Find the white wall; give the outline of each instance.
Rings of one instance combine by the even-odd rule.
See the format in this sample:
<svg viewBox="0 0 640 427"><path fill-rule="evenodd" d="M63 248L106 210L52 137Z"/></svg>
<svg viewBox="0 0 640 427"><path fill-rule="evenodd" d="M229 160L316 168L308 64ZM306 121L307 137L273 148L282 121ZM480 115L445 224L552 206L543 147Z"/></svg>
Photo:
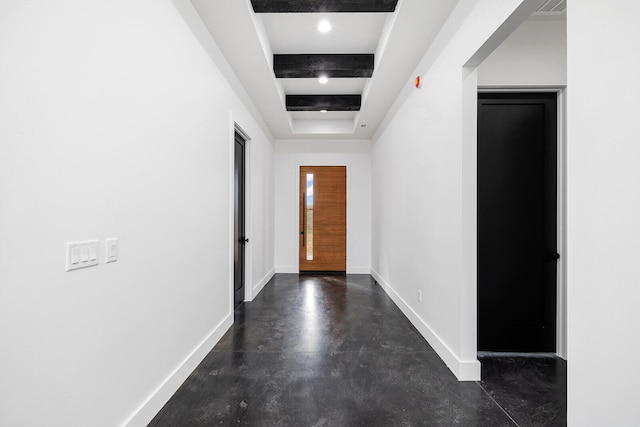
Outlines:
<svg viewBox="0 0 640 427"><path fill-rule="evenodd" d="M270 140L238 98L172 2L165 0L119 0L98 2L6 0L0 3L0 272L0 425L119 426L133 416L131 424L144 426L232 322L229 219L233 119L252 136L252 185L259 181L262 187L252 190L252 235L264 254L252 256L253 281L273 269L272 230L255 216L272 213L272 148ZM106 237L120 238L119 261L65 273L65 242L99 238L103 248Z"/></svg>
<svg viewBox="0 0 640 427"><path fill-rule="evenodd" d="M640 4L633 0L616 0L606 3L606 7L595 8L588 2L571 2L568 12L568 330L568 421L571 426L636 425L640 418L637 385L640 381L638 358L640 350L640 206L640 115L638 71L640 67L640 27L637 19L640 14ZM603 393L611 396L603 401Z"/></svg>
<svg viewBox="0 0 640 427"><path fill-rule="evenodd" d="M556 18L550 19L535 18L526 21L517 29L490 55L478 66L478 86L566 86L567 74L566 20Z"/></svg>
<svg viewBox="0 0 640 427"><path fill-rule="evenodd" d="M258 131L256 140L250 140L247 145L246 174L247 204L245 208L247 213L245 234L250 241L245 245L247 276L245 287L245 301L251 301L260 292L275 273L275 251L274 202L275 198L274 185L274 147L272 143L265 143L264 136Z"/></svg>
<svg viewBox="0 0 640 427"><path fill-rule="evenodd" d="M371 246L371 142L367 140L280 140L275 143L275 225L276 229L275 246L275 263L277 272L299 272L298 256L299 230L299 166L347 166L347 273L370 274Z"/></svg>
<svg viewBox="0 0 640 427"><path fill-rule="evenodd" d="M477 71L474 67L463 67L468 63L482 60L525 19L524 8L532 7L530 2L525 6L519 1L464 0L459 2L439 35L427 52L416 72L422 75L422 89L413 89L392 108L392 116L373 141L373 164L372 273L461 381L479 379L480 366L476 356L476 225L475 179ZM414 80L407 80L407 88ZM420 302L418 291L423 295Z"/></svg>

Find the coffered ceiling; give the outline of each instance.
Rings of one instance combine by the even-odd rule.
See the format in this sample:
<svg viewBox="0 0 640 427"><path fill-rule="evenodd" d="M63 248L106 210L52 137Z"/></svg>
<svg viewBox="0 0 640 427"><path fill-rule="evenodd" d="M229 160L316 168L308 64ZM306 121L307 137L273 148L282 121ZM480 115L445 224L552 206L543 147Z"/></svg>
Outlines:
<svg viewBox="0 0 640 427"><path fill-rule="evenodd" d="M414 69L457 2L453 0L191 0L206 27L269 127L274 137L279 139L322 138L371 138L389 108L405 85L412 84Z"/></svg>

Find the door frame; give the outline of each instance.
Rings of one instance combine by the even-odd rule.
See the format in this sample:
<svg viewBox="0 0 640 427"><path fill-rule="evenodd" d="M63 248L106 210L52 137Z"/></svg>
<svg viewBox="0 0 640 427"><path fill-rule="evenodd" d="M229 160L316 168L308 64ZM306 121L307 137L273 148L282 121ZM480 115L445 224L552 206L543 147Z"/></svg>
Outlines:
<svg viewBox="0 0 640 427"><path fill-rule="evenodd" d="M252 191L251 180L251 138L247 132L234 120L232 112L230 114L229 159L229 198L228 202L229 216L229 223L228 227L229 233L229 259L228 263L229 279L228 290L229 288L229 312L231 316L234 312L234 290L235 286L234 281L234 182L235 160L235 134L238 133L245 141L245 185L244 198L245 222L244 226L245 232L245 236L251 236L251 206L250 204ZM253 288L250 281L251 275L251 260L252 256L250 242L244 246L245 252L244 259L245 263L244 274L245 281L244 286L244 290L245 294L244 299L245 302L253 300Z"/></svg>
<svg viewBox="0 0 640 427"><path fill-rule="evenodd" d="M557 99L557 251L560 255L557 266L556 281L556 354L566 360L567 356L567 279L567 267L566 263L567 257L567 227L566 214L567 210L566 171L566 86L478 86L478 93L493 92L515 93L534 92L556 93Z"/></svg>
<svg viewBox="0 0 640 427"><path fill-rule="evenodd" d="M357 271L353 271L349 263L350 258L349 254L350 230L350 222L353 217L351 210L350 196L351 192L351 162L331 161L323 161L308 159L311 161L305 161L299 160L295 162L294 181L296 218L295 237L296 257L295 272L297 275L300 271L299 252L299 235L300 211L299 207L300 203L300 167L305 166L315 167L330 166L344 166L346 169L346 232L346 274L361 274Z"/></svg>

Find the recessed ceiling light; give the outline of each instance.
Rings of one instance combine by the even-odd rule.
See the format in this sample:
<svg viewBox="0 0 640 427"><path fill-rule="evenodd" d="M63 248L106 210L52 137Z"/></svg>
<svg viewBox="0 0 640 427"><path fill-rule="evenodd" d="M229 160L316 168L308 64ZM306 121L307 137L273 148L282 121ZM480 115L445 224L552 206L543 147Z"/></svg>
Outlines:
<svg viewBox="0 0 640 427"><path fill-rule="evenodd" d="M323 33L329 32L331 29L331 25L329 21L323 20L318 25L318 31L319 31Z"/></svg>
<svg viewBox="0 0 640 427"><path fill-rule="evenodd" d="M323 84L327 84L328 82L328 77L326 76L320 76L319 79L319 83Z"/></svg>
<svg viewBox="0 0 640 427"><path fill-rule="evenodd" d="M320 110L321 113L327 113L327 110L323 109L324 110Z"/></svg>

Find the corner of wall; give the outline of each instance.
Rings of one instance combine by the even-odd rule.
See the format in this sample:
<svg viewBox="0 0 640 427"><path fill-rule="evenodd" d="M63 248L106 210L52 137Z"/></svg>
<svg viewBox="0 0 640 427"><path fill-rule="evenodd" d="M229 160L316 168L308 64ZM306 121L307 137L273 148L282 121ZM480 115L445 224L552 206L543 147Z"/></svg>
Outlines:
<svg viewBox="0 0 640 427"><path fill-rule="evenodd" d="M278 274L298 274L299 270L297 266L276 266L274 271Z"/></svg>
<svg viewBox="0 0 640 427"><path fill-rule="evenodd" d="M384 290L436 352L459 381L478 381L481 379L480 370L481 366L479 360L462 360L455 353L433 330L411 307L395 290L375 269L371 268L371 274Z"/></svg>
<svg viewBox="0 0 640 427"><path fill-rule="evenodd" d="M263 290L266 285L274 276L276 271L274 267L270 271L253 286L252 291L251 300L252 300Z"/></svg>
<svg viewBox="0 0 640 427"><path fill-rule="evenodd" d="M347 269L347 274L369 274L371 273L371 269L370 267L356 266L348 266Z"/></svg>
<svg viewBox="0 0 640 427"><path fill-rule="evenodd" d="M196 368L232 325L233 323L233 313L229 313L210 333L171 373L148 397L123 424L125 427L143 427L147 425L162 408L178 389L181 385Z"/></svg>

